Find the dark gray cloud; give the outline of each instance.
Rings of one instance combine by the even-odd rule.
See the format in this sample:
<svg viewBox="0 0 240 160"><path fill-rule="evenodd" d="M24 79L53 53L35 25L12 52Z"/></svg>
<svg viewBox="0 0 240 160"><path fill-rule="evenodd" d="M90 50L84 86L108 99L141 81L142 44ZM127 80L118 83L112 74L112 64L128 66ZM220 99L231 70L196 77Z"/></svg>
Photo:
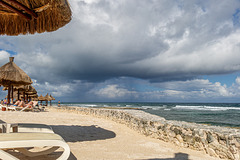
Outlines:
<svg viewBox="0 0 240 160"><path fill-rule="evenodd" d="M240 31L236 22L237 18L236 13L240 5L239 0L223 1L217 2L213 0L207 1L185 1L163 0L159 1L149 0L134 0L130 1L122 0L118 1L106 0L95 0L87 1L69 0L73 11L73 19L69 24L55 32L25 36L11 37L4 36L0 37L0 49L17 53L15 62L34 79L38 81L35 83L41 85L42 88L62 86L64 88L66 84L74 95L80 95L76 90L69 88L82 88L85 93L96 89L100 90L97 95L103 92L102 88L97 87L103 85L108 86L109 90L119 89L119 87L112 83L114 78L125 77L130 77L137 78L156 83L161 82L176 82L176 80L193 80L198 77L203 75L222 74L232 73L240 70L239 54L240 48ZM6 62L6 53L1 52L0 58L3 54L4 56L0 61L1 65ZM131 94L132 92L128 85L127 89ZM87 95L81 95L87 99ZM166 89L169 87L160 86ZM121 93L127 90L120 90Z"/></svg>

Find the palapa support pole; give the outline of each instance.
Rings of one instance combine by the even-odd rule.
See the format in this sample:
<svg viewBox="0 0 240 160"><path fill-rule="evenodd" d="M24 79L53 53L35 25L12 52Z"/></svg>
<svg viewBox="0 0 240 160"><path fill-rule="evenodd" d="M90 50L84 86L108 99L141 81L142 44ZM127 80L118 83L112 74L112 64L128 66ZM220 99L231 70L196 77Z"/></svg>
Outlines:
<svg viewBox="0 0 240 160"><path fill-rule="evenodd" d="M7 105L11 104L10 103L10 98L11 88L11 84L9 84L8 87L8 92L7 101Z"/></svg>
<svg viewBox="0 0 240 160"><path fill-rule="evenodd" d="M20 92L18 88L18 100L20 100Z"/></svg>
<svg viewBox="0 0 240 160"><path fill-rule="evenodd" d="M13 98L14 100L13 93L13 85L11 85L11 95L12 101L11 101L13 104Z"/></svg>
<svg viewBox="0 0 240 160"><path fill-rule="evenodd" d="M26 97L25 95L25 90L23 93L24 102L26 100L25 96Z"/></svg>

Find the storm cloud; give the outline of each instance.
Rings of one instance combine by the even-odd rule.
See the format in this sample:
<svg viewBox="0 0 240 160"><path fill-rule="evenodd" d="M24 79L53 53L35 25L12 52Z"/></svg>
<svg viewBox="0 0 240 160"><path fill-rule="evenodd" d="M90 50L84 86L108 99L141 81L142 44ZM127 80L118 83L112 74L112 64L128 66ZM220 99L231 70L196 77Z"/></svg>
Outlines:
<svg viewBox="0 0 240 160"><path fill-rule="evenodd" d="M67 25L56 32L32 35L12 37L4 36L0 37L0 65L6 63L9 55L15 56L15 62L35 80L35 86L43 93L49 91L62 98L68 96L76 100L92 100L90 95L95 95L97 99L116 100L130 98L137 101L141 97L146 97L146 102L150 98L157 97L153 100L163 100L168 97L175 98L184 93L186 99L195 89L197 97L210 92L203 92L204 88L215 88L211 90L211 95L216 94L220 96L232 96L237 94L224 93L216 88L220 88L217 84L200 78L206 75L218 75L234 73L240 71L240 22L240 0L217 1L212 0L206 1L195 0L191 1L173 0L163 0L159 1L151 0L121 0L117 1L111 0L69 0L73 13L72 21ZM141 84L149 87L149 91L137 90ZM185 83L192 84L191 92L189 87L182 87ZM138 87L132 87L136 82L141 82ZM232 86L225 86L229 91ZM224 88L224 84L219 85ZM203 85L200 89L199 84Z"/></svg>

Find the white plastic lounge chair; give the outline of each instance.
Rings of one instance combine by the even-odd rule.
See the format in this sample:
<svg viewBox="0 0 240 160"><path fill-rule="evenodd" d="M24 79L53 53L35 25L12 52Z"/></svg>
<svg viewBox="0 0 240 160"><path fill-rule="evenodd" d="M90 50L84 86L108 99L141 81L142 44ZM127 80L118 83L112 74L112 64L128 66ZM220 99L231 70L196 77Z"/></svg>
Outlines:
<svg viewBox="0 0 240 160"><path fill-rule="evenodd" d="M10 105L10 106L5 105L7 106L0 104L0 108L2 111L2 108L6 108L6 111L10 110L14 110L15 111L16 110L14 106Z"/></svg>
<svg viewBox="0 0 240 160"><path fill-rule="evenodd" d="M45 109L46 108L42 106L42 107L39 106L38 101L32 101L33 103L33 110L36 111L44 111Z"/></svg>
<svg viewBox="0 0 240 160"><path fill-rule="evenodd" d="M1 110L3 109L1 108L6 108L6 111L10 111L8 110L12 111L16 111L16 108L13 106L5 106L0 104L0 109L1 107L0 111Z"/></svg>
<svg viewBox="0 0 240 160"><path fill-rule="evenodd" d="M52 133L4 133L0 134L0 159L7 160L18 160L18 158L8 153L5 149L13 149L17 150L27 156L32 157L49 154L54 152L57 148L62 147L64 150L62 154L57 160L65 160L69 157L70 153L70 149L66 142L62 139L62 137L56 134ZM48 149L38 152L32 152L26 149L30 147L53 147L49 149Z"/></svg>
<svg viewBox="0 0 240 160"><path fill-rule="evenodd" d="M0 104L0 108L1 110L5 108L7 112L8 109L8 106L3 106L5 105Z"/></svg>
<svg viewBox="0 0 240 160"><path fill-rule="evenodd" d="M28 123L0 123L0 133L10 133L15 132L24 133L35 132L50 133L54 133L53 128L52 130L51 126L44 124Z"/></svg>
<svg viewBox="0 0 240 160"><path fill-rule="evenodd" d="M20 107L16 106L16 107L13 106L11 107L15 108L15 110L20 111L33 111L33 107L30 105L28 105L24 107Z"/></svg>
<svg viewBox="0 0 240 160"><path fill-rule="evenodd" d="M1 131L0 133L10 133L11 129L12 131L13 132L17 132L18 130L18 124L14 123L0 123L0 127Z"/></svg>
<svg viewBox="0 0 240 160"><path fill-rule="evenodd" d="M31 105L26 105L28 106L21 108L23 107L17 107L18 110L23 111L33 111L35 109L42 111L39 107L35 107L38 105L38 101L31 101L34 103Z"/></svg>
<svg viewBox="0 0 240 160"><path fill-rule="evenodd" d="M6 106L6 110L9 111L16 111L16 108L13 106Z"/></svg>
<svg viewBox="0 0 240 160"><path fill-rule="evenodd" d="M31 105L27 105L27 106L22 108L20 111L33 111L33 107Z"/></svg>
<svg viewBox="0 0 240 160"><path fill-rule="evenodd" d="M8 133L17 132L21 133L34 132L50 133L54 133L52 128L49 126L45 124L26 123L0 123L0 128L3 134L4 133Z"/></svg>
<svg viewBox="0 0 240 160"><path fill-rule="evenodd" d="M39 132L50 133L54 133L52 128L49 125L43 124L27 123L18 123L18 132L22 132L20 133L27 132Z"/></svg>

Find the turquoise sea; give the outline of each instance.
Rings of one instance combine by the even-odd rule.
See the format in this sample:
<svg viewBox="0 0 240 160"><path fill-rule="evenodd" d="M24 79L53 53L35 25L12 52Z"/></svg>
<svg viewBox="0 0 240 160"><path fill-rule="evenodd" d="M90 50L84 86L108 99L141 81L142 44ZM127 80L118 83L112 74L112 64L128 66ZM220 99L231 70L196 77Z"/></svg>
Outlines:
<svg viewBox="0 0 240 160"><path fill-rule="evenodd" d="M240 103L74 103L64 102L60 105L70 106L89 107L121 107L138 108L146 112L163 117L168 120L175 120L207 124L219 126L234 127L240 127ZM52 103L55 105L57 103Z"/></svg>

